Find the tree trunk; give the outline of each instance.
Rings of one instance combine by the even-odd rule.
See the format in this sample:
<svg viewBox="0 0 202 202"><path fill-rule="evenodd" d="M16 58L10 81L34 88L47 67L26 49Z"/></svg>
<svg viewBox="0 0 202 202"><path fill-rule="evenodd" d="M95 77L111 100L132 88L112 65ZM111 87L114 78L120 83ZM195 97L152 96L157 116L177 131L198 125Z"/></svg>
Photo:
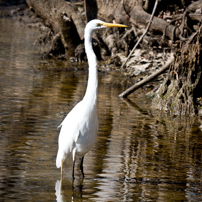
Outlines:
<svg viewBox="0 0 202 202"><path fill-rule="evenodd" d="M56 49L61 47L57 47L60 45L64 45L62 47L66 54L67 58L74 55L74 50L76 46L80 43L81 38L85 37L84 36L84 28L85 24L83 20L78 13L77 6L71 3L67 2L63 0L27 0L27 3L32 10L34 10L35 14L41 18L43 19L45 25L50 28L53 32L55 36L55 38L53 41L57 42ZM50 50L53 51L55 50Z"/></svg>
<svg viewBox="0 0 202 202"><path fill-rule="evenodd" d="M175 61L171 66L167 77L155 94L155 98L153 100L153 106L157 107L157 108L166 110L170 111L173 115L194 115L200 113L201 106L202 90L202 77L201 73L202 61L201 55L202 56L200 36L198 35L192 44L187 43L183 48L179 47L176 52L175 57Z"/></svg>
<svg viewBox="0 0 202 202"><path fill-rule="evenodd" d="M91 21L93 19L97 19L97 15L98 9L96 0L85 0L84 3L85 10L87 22Z"/></svg>

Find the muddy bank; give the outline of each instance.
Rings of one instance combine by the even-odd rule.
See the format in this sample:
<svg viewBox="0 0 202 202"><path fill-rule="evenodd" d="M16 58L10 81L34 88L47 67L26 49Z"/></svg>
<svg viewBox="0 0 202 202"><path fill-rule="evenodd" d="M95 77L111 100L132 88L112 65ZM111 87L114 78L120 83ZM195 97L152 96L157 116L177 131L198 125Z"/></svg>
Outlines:
<svg viewBox="0 0 202 202"><path fill-rule="evenodd" d="M156 0L152 7L146 7L143 0L137 0L134 6L132 1L126 1L129 3L127 8L118 1L106 1L106 4L102 4L102 1L97 0L97 8L95 17L107 21L129 25L127 29L109 29L98 34L95 32L93 44L99 61L100 66L98 71L117 73L127 77L134 83L138 82L159 70L166 62L170 58L171 48L174 53L174 58L168 68L168 74L163 73L152 83L147 84L152 91L160 87L153 95L157 101L153 102L153 106L170 111L174 114L180 115L191 114L191 115L200 114L202 93L201 84L202 80L201 67L201 34L202 27L200 22L202 18L201 9L201 1L187 3L186 5L179 1L175 4L167 4L166 6L160 3L156 14L154 17L155 10L159 1ZM89 15L94 8L90 1L81 1L67 2L63 0L58 0L56 5L54 0L47 1L27 0L28 7L24 4L16 8L15 5L1 9L1 16L5 16L15 18L31 28L35 28L40 29L42 33L35 42L47 47L46 56L74 63L81 63L86 61L86 59L83 42L84 40L84 28L87 21L94 16ZM131 56L125 66L122 65L134 46L137 47ZM142 39L138 46L135 45L142 37ZM150 28L146 25L151 24Z"/></svg>

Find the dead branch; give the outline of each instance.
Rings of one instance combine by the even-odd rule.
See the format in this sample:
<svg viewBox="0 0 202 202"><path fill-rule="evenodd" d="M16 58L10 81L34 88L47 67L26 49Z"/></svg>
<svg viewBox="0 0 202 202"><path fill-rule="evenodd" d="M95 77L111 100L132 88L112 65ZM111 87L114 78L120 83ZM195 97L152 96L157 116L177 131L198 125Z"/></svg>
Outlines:
<svg viewBox="0 0 202 202"><path fill-rule="evenodd" d="M149 76L138 83L135 84L129 88L119 95L120 98L125 98L133 92L144 85L152 80L161 74L166 70L169 68L170 64L174 61L174 58L173 53L170 58L164 66L159 70Z"/></svg>
<svg viewBox="0 0 202 202"><path fill-rule="evenodd" d="M148 31L153 19L154 15L155 12L158 4L159 0L156 0L153 10L152 15L151 14L150 20L144 32L139 39L130 53L126 60L123 64L121 68L124 68L127 62L130 58L136 48L142 40L144 36L145 36Z"/></svg>

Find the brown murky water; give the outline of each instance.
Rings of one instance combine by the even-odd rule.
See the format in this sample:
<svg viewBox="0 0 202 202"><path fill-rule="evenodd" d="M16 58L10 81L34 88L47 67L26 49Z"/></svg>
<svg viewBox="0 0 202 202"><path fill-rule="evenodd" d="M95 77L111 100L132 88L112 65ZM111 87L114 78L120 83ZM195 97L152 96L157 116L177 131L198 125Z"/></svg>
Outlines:
<svg viewBox="0 0 202 202"><path fill-rule="evenodd" d="M134 96L129 102L118 98L118 94L123 91L124 79L107 74L99 74L99 99L98 103L99 121L99 131L97 141L92 151L86 155L84 163L85 179L82 180L80 172L76 172L76 179L73 187L71 183L71 170L66 173L66 177L62 185L60 179L60 170L56 169L55 162L57 150L57 142L59 131L57 127L71 108L81 99L85 91L87 79L87 70L74 71L77 67L67 67L67 63L41 59L39 54L40 48L32 45L39 34L37 30L30 29L23 25L10 19L0 19L1 32L0 37L0 171L0 201L108 201L157 201L161 202L172 201L202 201L202 133L199 127L199 123L188 117L183 119L166 117L157 111L152 111L148 100L138 92ZM66 67L63 71L60 67Z"/></svg>

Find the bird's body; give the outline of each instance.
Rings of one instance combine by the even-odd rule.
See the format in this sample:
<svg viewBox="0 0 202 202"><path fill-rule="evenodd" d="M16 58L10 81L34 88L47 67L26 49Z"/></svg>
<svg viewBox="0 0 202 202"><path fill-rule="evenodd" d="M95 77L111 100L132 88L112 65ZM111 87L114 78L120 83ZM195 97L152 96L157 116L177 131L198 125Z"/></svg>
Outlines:
<svg viewBox="0 0 202 202"><path fill-rule="evenodd" d="M77 104L70 112L62 123L61 125L61 129L59 139L59 148L56 163L57 168L60 168L62 164L65 160L67 161L67 165L71 166L76 159L84 156L92 147L96 139L97 132L98 128L98 122L96 108L92 111L87 110L85 100L83 100ZM75 152L74 156L73 152ZM79 117L78 115L79 112Z"/></svg>
<svg viewBox="0 0 202 202"><path fill-rule="evenodd" d="M75 160L81 157L82 159L80 168L84 177L83 168L83 162L84 156L87 152L91 150L96 139L98 127L97 108L97 96L98 80L97 63L95 54L93 50L92 43L92 34L95 29L110 27L127 27L123 25L106 23L99 20L92 20L86 25L85 32L85 49L88 60L89 66L89 74L87 87L85 95L82 101L81 101L72 109L64 120L61 124L61 130L59 136L58 145L59 145L56 163L57 168L61 168L61 178L62 176L63 164L65 160L68 166L73 165L73 171L72 176L74 180L74 168Z"/></svg>

